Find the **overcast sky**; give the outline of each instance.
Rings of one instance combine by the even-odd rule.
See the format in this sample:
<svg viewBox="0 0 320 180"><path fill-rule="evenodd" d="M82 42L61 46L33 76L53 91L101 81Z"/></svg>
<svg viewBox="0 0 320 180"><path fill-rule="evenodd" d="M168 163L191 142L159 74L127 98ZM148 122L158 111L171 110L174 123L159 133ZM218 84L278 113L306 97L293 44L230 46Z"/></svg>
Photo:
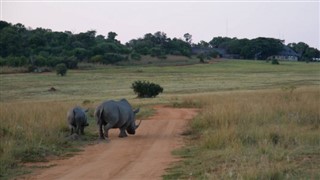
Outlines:
<svg viewBox="0 0 320 180"><path fill-rule="evenodd" d="M14 24L21 23L27 27L35 28L40 27L57 31L70 31L74 33L85 32L89 30L96 30L98 34L106 35L111 31L118 33L117 39L124 43L132 39L142 37L147 33L153 33L160 31L165 32L169 38L177 37L181 39L186 32L192 35L193 42L197 43L201 40L210 41L213 37L224 36L242 38L271 37L285 40L285 43L298 42L304 42L313 47L320 49L319 34L319 0L309 1L282 1L278 0L266 1L259 0L243 1L212 1L208 0L199 2L163 0L153 1L149 0L141 1L111 1L105 0L88 1L66 0L53 0L49 1L37 0L1 0L1 19Z"/></svg>

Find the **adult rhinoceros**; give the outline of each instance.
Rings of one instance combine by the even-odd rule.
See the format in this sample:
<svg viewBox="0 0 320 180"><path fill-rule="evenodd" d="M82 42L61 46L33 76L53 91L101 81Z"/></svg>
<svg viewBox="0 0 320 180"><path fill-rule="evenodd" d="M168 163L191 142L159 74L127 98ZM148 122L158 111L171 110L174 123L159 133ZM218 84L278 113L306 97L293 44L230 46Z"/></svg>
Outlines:
<svg viewBox="0 0 320 180"><path fill-rule="evenodd" d="M84 127L89 125L87 122L87 117L85 113L88 110L84 110L80 107L77 106L71 109L67 112L67 121L71 132L71 136L74 132L75 131L78 135L81 131L81 134L84 134Z"/></svg>
<svg viewBox="0 0 320 180"><path fill-rule="evenodd" d="M127 137L126 131L130 134L135 134L135 131L139 126L141 122L137 125L136 126L135 119L135 114L139 112L139 109L133 111L131 106L126 99L123 99L119 101L110 100L104 102L97 107L94 114L96 119L99 126L99 135L100 139L105 139L106 136L108 139L108 133L109 129L114 128L119 128L120 132L119 137L124 138L122 137ZM104 135L103 132L103 125L104 127Z"/></svg>

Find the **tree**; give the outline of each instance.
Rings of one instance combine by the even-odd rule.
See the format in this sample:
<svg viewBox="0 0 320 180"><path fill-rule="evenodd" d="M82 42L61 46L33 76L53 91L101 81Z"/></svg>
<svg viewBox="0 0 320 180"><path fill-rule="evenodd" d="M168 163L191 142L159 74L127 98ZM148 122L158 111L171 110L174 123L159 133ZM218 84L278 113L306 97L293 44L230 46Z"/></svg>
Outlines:
<svg viewBox="0 0 320 180"><path fill-rule="evenodd" d="M89 48L95 44L95 37L96 31L92 30L93 31L88 31L84 33L80 33L75 35L72 35L76 38L74 39L69 39L73 41L78 41L83 45L82 48Z"/></svg>
<svg viewBox="0 0 320 180"><path fill-rule="evenodd" d="M261 52L261 59L266 59L270 56L276 54L281 51L284 47L281 40L272 38L266 38L261 37L251 40L251 45L253 50L254 48L256 54L257 53Z"/></svg>
<svg viewBox="0 0 320 180"><path fill-rule="evenodd" d="M84 48L75 48L72 52L73 52L72 54L78 59L76 60L80 60L81 61L88 57L89 55L88 51Z"/></svg>
<svg viewBox="0 0 320 180"><path fill-rule="evenodd" d="M115 42L115 38L117 35L117 33L113 32L109 32L108 35L107 41L108 40L113 42L114 40Z"/></svg>
<svg viewBox="0 0 320 180"><path fill-rule="evenodd" d="M168 40L166 33L159 31L155 33L154 32L155 43L158 45L162 45L163 47Z"/></svg>
<svg viewBox="0 0 320 180"><path fill-rule="evenodd" d="M59 63L61 64L57 64L56 67L56 71L57 75L65 76L67 72L67 68L65 64L63 63Z"/></svg>
<svg viewBox="0 0 320 180"><path fill-rule="evenodd" d="M300 43L291 43L287 45L291 48L301 56L300 59L304 61L311 61L313 57L314 58L320 58L320 51L318 49L310 47L306 44L302 42L298 42Z"/></svg>
<svg viewBox="0 0 320 180"><path fill-rule="evenodd" d="M139 53L133 52L132 52L130 56L131 56L131 59L136 60L140 60L141 59L141 55Z"/></svg>
<svg viewBox="0 0 320 180"><path fill-rule="evenodd" d="M308 45L302 42L298 42L300 43L289 43L288 46L292 49L299 54L303 55L305 52L309 47Z"/></svg>
<svg viewBox="0 0 320 180"><path fill-rule="evenodd" d="M44 66L54 67L60 63L66 64L68 69L77 67L77 63L82 62L97 62L107 64L112 64L127 60L130 55L135 59L140 59L139 55L151 55L160 58L165 58L168 54L175 55L182 55L188 57L192 56L192 46L197 47L204 48L206 52L204 58L213 57L217 57L219 53L224 54L224 53L236 55L240 55L240 58L253 59L265 59L280 52L284 46L282 40L270 38L257 38L252 40L223 37L214 37L210 42L202 41L196 45L192 44L192 35L186 32L183 38L179 39L175 38L171 39L164 32L158 31L154 33L147 33L142 38L134 39L123 45L120 41L116 40L117 32L109 32L107 37L100 35L96 35L96 31L93 30L76 34L69 31L61 32L54 32L50 29L38 28L34 29L28 28L21 24L12 24L4 21L0 21L0 57L1 59L0 66L8 65L11 66L35 66L39 67ZM315 58L319 58L320 50L310 47L302 42L297 43L290 43L289 46L301 56L300 60L311 61ZM220 48L215 50L209 48Z"/></svg>
<svg viewBox="0 0 320 180"><path fill-rule="evenodd" d="M192 41L192 35L188 33L185 33L184 35L185 41L191 45Z"/></svg>
<svg viewBox="0 0 320 180"><path fill-rule="evenodd" d="M210 46L211 45L207 42L202 40L196 45L196 47L205 48L209 48Z"/></svg>
<svg viewBox="0 0 320 180"><path fill-rule="evenodd" d="M89 61L89 62L94 63L103 63L104 59L103 55L94 55L96 56L92 56Z"/></svg>
<svg viewBox="0 0 320 180"><path fill-rule="evenodd" d="M221 44L222 45L227 43L232 39L228 37L224 37L218 36L220 37L214 37L209 43L212 47L217 48L221 48Z"/></svg>

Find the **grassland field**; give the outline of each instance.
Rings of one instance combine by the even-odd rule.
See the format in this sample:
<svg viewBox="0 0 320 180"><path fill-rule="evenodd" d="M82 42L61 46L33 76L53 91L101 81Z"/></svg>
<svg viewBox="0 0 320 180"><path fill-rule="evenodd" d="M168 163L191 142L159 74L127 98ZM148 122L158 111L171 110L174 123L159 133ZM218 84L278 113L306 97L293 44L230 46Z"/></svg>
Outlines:
<svg viewBox="0 0 320 180"><path fill-rule="evenodd" d="M281 62L277 65L273 65L264 61L224 60L211 64L200 64L180 66L157 66L153 65L143 66L106 66L85 70L69 70L64 78L53 73L0 74L0 174L1 178L8 178L31 171L20 166L20 162L40 161L51 155L61 155L71 151L76 151L75 147L90 143L97 135L96 127L89 127L83 142L71 142L65 138L68 133L66 121L66 111L74 105L79 105L90 108L89 122L94 122L92 115L94 107L103 100L127 98L135 106L145 107L140 117L147 116L152 113L151 105L160 104L189 107L197 107L203 109L197 118L190 122L190 127L187 146L176 153L187 158L172 168L164 178L169 179L187 178L196 179L270 179L274 178L305 179L320 178L320 114L320 63ZM130 87L135 80L145 80L159 84L164 88L164 93L155 98L149 99L138 99ZM57 91L48 91L53 86Z"/></svg>
<svg viewBox="0 0 320 180"><path fill-rule="evenodd" d="M168 66L164 67L150 66L138 67L140 66L113 66L92 70L82 71L72 70L64 77L57 76L54 72L50 73L36 74L31 73L27 74L18 74L0 75L1 79L1 87L0 92L1 102L20 101L47 101L51 100L56 101L64 101L97 100L113 98L136 98L130 86L136 80L145 80L157 83L164 88L165 92L158 100L163 97L194 93L223 91L230 90L251 90L271 88L279 88L287 86L319 85L319 64L310 64L294 62L284 62L278 66L272 65L263 61L236 61L228 60L214 64L202 64L187 66ZM58 90L54 92L47 91L52 87Z"/></svg>

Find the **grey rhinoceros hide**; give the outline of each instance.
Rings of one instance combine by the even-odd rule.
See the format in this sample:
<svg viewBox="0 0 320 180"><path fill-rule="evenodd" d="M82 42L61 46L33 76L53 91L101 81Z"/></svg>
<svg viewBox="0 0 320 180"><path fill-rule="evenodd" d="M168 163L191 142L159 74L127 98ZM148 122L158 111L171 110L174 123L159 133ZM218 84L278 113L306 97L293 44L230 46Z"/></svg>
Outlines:
<svg viewBox="0 0 320 180"><path fill-rule="evenodd" d="M131 106L127 100L123 99L119 101L110 100L104 102L97 107L94 114L96 119L99 126L99 137L102 139L108 138L108 133L109 129L114 128L119 128L120 132L119 137L127 137L127 133L134 135L136 130L139 126L141 122L137 125L136 126L135 119L135 114L139 112L139 109L133 111ZM104 135L103 132L103 126L104 128Z"/></svg>
<svg viewBox="0 0 320 180"><path fill-rule="evenodd" d="M71 136L75 131L75 133L80 134L84 134L84 127L89 125L87 121L87 119L86 112L89 110L85 110L80 107L76 106L68 111L67 116L67 121L71 132Z"/></svg>

